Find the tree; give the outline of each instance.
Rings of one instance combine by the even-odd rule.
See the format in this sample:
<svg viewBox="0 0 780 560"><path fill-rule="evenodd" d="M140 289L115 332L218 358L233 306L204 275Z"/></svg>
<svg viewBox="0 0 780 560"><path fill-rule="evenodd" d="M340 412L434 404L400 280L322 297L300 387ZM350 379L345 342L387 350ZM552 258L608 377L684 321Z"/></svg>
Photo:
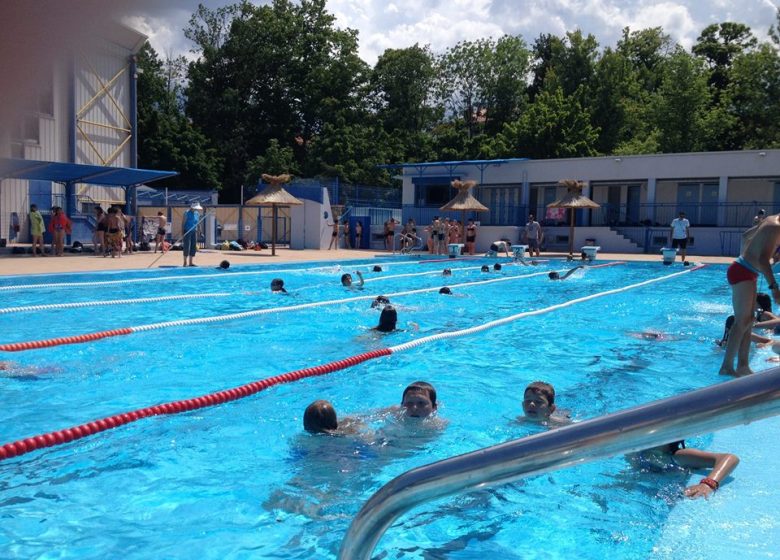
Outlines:
<svg viewBox="0 0 780 560"><path fill-rule="evenodd" d="M772 148L780 146L780 86L780 54L768 44L764 44L754 51L741 54L733 60L729 83L723 95L722 109L731 125L727 130L732 144L725 147L728 149L749 149Z"/></svg>
<svg viewBox="0 0 780 560"><path fill-rule="evenodd" d="M245 1L226 11L232 16L226 36L196 27L189 30L193 37L205 37L199 44L201 57L190 66L190 81L187 93L187 114L214 140L226 162L225 181L233 198L237 198L238 188L245 178L248 162L265 153L272 139L278 140L279 147L292 147L299 168L312 172L313 168L307 161L309 148L328 123L339 122L354 123L365 115L368 67L357 56L357 33L353 30L335 28L335 18L325 10L325 0L304 0L294 3L288 0L274 0L270 5L256 6ZM208 22L207 28L223 29L222 20L206 10L199 19ZM216 35L221 39L216 41L209 40Z"/></svg>
<svg viewBox="0 0 780 560"><path fill-rule="evenodd" d="M462 122L465 139L450 138L462 147L457 149L449 142L448 152L453 148L457 151L465 150L464 157L476 157L485 135L493 135L502 129L504 124L516 118L525 104L525 77L528 71L529 53L521 37L503 36L497 41L490 39L482 39L475 41L463 41L445 52L438 60L438 96L445 110L445 120ZM451 131L456 127L439 127L438 131Z"/></svg>
<svg viewBox="0 0 780 560"><path fill-rule="evenodd" d="M662 68L665 61L673 54L676 47L669 35L663 33L662 28L656 27L631 32L629 28L624 28L622 36L617 44L616 51L628 60L643 91L650 93L655 92L660 85L662 78Z"/></svg>
<svg viewBox="0 0 780 560"><path fill-rule="evenodd" d="M711 24L704 29L691 50L694 54L703 58L706 62L711 72L709 83L715 90L716 99L719 94L728 84L731 65L735 57L756 47L758 41L753 35L749 27L743 24L731 22L725 22L718 24Z"/></svg>
<svg viewBox="0 0 780 560"><path fill-rule="evenodd" d="M598 53L598 43L593 35L583 36L581 31L578 29L573 32L568 32L564 39L549 35L541 35L534 44L533 53L535 60L533 67L533 80L528 92L533 100L543 90L553 91L557 88L561 88L565 96L571 96L577 92L584 93L591 82Z"/></svg>
<svg viewBox="0 0 780 560"><path fill-rule="evenodd" d="M655 125L660 132L660 147L663 153L676 152L688 152L702 150L704 141L703 130L705 116L710 103L706 72L700 60L695 58L680 47L665 64L663 78L654 102L654 117Z"/></svg>
<svg viewBox="0 0 780 560"><path fill-rule="evenodd" d="M530 53L521 37L504 35L495 43L487 60L487 73L484 86L486 91L485 100L485 132L489 135L493 135L501 131L506 123L513 121L519 116L526 103L525 91L526 87L526 79L529 69Z"/></svg>
<svg viewBox="0 0 780 560"><path fill-rule="evenodd" d="M139 165L146 168L177 171L180 175L165 180L159 184L172 187L220 189L221 162L215 150L201 132L196 129L182 113L179 102L181 91L177 70L182 64L177 60L161 62L153 48L147 42L139 52L137 63L140 71L137 84L138 138L138 151Z"/></svg>
<svg viewBox="0 0 780 560"><path fill-rule="evenodd" d="M574 96L566 97L560 87L552 91L542 91L537 97L535 101L517 121L505 125L504 130L491 142L485 148L491 157L527 157L538 159L593 156L597 154L595 148L599 131L591 125L589 114Z"/></svg>
<svg viewBox="0 0 780 560"><path fill-rule="evenodd" d="M388 49L378 59L372 71L370 81L376 104L377 113L386 130L403 131L410 133L426 129L431 125L436 111L431 105L433 83L435 76L434 59L430 49L416 45L403 49Z"/></svg>

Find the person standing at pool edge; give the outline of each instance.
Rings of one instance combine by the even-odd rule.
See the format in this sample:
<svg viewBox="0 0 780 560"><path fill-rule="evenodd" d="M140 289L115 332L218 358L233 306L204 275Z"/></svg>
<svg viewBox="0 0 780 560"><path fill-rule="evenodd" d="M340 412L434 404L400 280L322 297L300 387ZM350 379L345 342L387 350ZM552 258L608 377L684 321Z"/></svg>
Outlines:
<svg viewBox="0 0 780 560"><path fill-rule="evenodd" d="M681 211L678 218L674 219L671 224L671 238L672 248L681 248L681 262L686 261L686 256L687 242L689 238L689 231L690 223L685 216L685 213Z"/></svg>
<svg viewBox="0 0 780 560"><path fill-rule="evenodd" d="M196 266L193 261L195 255L197 251L197 229L200 219L200 211L203 209L199 202L194 202L189 209L185 212L183 220L183 266Z"/></svg>
<svg viewBox="0 0 780 560"><path fill-rule="evenodd" d="M727 269L727 278L732 290L732 301L735 319L727 342L725 354L719 373L725 375L743 376L753 373L749 366L749 357L754 308L756 299L758 274L763 274L776 304L780 304L780 288L773 274L770 259L780 239L780 214L768 217L759 224L749 229L743 234L741 255ZM736 370L733 364L737 358Z"/></svg>
<svg viewBox="0 0 780 560"><path fill-rule="evenodd" d="M29 220L30 218L30 228L32 240L32 247L31 247L33 256L39 256L36 252L36 246L38 247L41 256L46 256L45 249L43 242L44 226L44 220L36 205L32 204L30 207Z"/></svg>
<svg viewBox="0 0 780 560"><path fill-rule="evenodd" d="M529 214L528 221L524 229L524 235L526 242L528 245L529 255L539 257L540 255L540 247L542 235L541 225L535 219L534 214Z"/></svg>

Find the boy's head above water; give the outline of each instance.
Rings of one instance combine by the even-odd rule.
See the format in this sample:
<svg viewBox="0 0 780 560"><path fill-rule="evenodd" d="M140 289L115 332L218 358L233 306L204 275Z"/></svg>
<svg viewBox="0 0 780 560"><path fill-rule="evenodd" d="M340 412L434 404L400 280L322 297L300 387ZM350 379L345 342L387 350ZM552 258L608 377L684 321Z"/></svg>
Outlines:
<svg viewBox="0 0 780 560"><path fill-rule="evenodd" d="M548 419L554 412L556 408L554 403L555 399L555 391L552 385L545 382L537 381L528 385L524 392L522 406L525 416L530 419L541 421Z"/></svg>
<svg viewBox="0 0 780 560"><path fill-rule="evenodd" d="M404 389L402 396L402 401L401 405L404 410L405 415L410 417L423 418L430 416L437 409L436 394L435 388L429 383L423 381L419 381L411 384Z"/></svg>
<svg viewBox="0 0 780 560"><path fill-rule="evenodd" d="M325 400L317 400L309 405L305 411L303 419L304 428L307 432L314 433L330 433L338 429L338 425L337 416L334 408L330 402Z"/></svg>

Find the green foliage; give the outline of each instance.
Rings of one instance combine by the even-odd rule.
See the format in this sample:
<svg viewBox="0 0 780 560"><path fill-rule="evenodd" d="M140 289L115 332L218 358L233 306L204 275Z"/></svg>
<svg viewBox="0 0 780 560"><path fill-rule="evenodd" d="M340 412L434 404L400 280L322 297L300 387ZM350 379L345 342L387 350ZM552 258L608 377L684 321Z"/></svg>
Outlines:
<svg viewBox="0 0 780 560"><path fill-rule="evenodd" d="M261 173L336 176L345 183L393 184L389 173L377 166L386 163L519 157L544 158L776 147L780 145L780 9L766 44L760 44L745 25L729 22L706 26L690 53L678 46L659 27L632 31L626 28L617 44L600 49L597 39L576 29L562 36L540 35L529 49L522 37L510 36L463 41L436 55L425 44L384 51L372 69L359 58L357 31L338 28L324 0L274 0L262 6L245 0L216 9L198 6L185 33L194 43L196 59L185 70L182 58L161 61L148 46L139 54L139 153L143 166L179 170L178 185L214 187L224 183L223 200L238 200L240 185L255 181Z"/></svg>
<svg viewBox="0 0 780 560"><path fill-rule="evenodd" d="M179 83L183 66L181 60L161 62L152 48L147 42L138 54L137 66L140 71L137 84L138 92L138 152L139 166L145 168L178 171L178 176L158 182L159 186L190 188L220 189L222 185L220 176L221 162L216 151L201 132L189 122L181 110L179 100L181 92Z"/></svg>
<svg viewBox="0 0 780 560"><path fill-rule="evenodd" d="M693 54L702 57L707 63L711 71L710 82L716 92L716 98L729 82L729 74L733 60L739 55L756 47L758 41L753 35L749 27L743 24L731 22L725 22L718 24L711 24L704 29L692 49Z"/></svg>
<svg viewBox="0 0 780 560"><path fill-rule="evenodd" d="M567 98L560 87L552 91L542 91L537 97L535 102L517 121L505 125L504 129L489 146L491 155L495 157L525 157L539 159L593 156L597 153L595 148L599 131L592 126L588 112L582 107L577 99L577 92Z"/></svg>
<svg viewBox="0 0 780 560"><path fill-rule="evenodd" d="M662 152L687 152L703 150L704 144L704 122L710 99L706 72L701 62L680 48L664 65L662 81L654 101L655 126L660 132L660 147Z"/></svg>
<svg viewBox="0 0 780 560"><path fill-rule="evenodd" d="M299 173L297 169L294 154L291 147L284 147L280 146L278 140L272 139L264 154L258 156L251 160L247 167L247 172L245 184L250 185L257 184L263 173L273 175L290 174L295 175Z"/></svg>

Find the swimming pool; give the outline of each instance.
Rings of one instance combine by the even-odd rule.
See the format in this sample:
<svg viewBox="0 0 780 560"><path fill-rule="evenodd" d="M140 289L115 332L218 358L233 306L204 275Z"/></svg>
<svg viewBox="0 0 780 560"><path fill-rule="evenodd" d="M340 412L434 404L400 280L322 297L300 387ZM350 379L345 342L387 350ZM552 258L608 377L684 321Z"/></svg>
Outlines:
<svg viewBox="0 0 780 560"><path fill-rule="evenodd" d="M641 287L577 303L466 336L434 341L325 375L273 387L238 401L175 415L147 418L100 434L0 462L0 556L27 557L333 558L353 515L380 486L409 468L539 431L517 422L524 385L539 378L555 384L558 404L582 420L720 381L716 374L722 357L712 340L720 336L731 298L722 265L688 271L655 263L619 265L580 271L564 282L549 282L546 272L569 268L560 261L481 274L479 265L495 261L379 261L280 267L238 266L226 271L167 270L0 279L1 308L209 293L213 297L0 313L4 344L291 306L302 308L194 325L172 325L82 344L59 345L0 356L17 364L0 379L4 393L0 444L164 402L190 398L441 333L447 333L652 279L669 278ZM768 557L778 549L780 516L760 504L777 494L771 476L778 454L765 434L779 424L772 420L693 439L689 445L733 452L744 459L732 479L709 503L682 500L679 496L689 476L635 472L621 456L432 504L409 513L388 531L375 553L386 558L670 558L685 548L688 559L708 551L721 557ZM432 382L438 390L443 430L399 426L373 411L398 403L404 386L420 378ZM364 415L375 434L365 440L302 435L302 413L307 404L320 397L332 401L340 415ZM369 330L379 320L369 296L387 294L398 309L402 331L380 337ZM364 291L348 292L338 284L341 273L365 270ZM272 278L283 277L291 296L271 295L268 286ZM631 336L648 329L668 334L664 341ZM753 369L764 369L769 351L755 351ZM442 285L452 286L454 296L438 295ZM452 278L440 276L444 265L453 269Z"/></svg>

